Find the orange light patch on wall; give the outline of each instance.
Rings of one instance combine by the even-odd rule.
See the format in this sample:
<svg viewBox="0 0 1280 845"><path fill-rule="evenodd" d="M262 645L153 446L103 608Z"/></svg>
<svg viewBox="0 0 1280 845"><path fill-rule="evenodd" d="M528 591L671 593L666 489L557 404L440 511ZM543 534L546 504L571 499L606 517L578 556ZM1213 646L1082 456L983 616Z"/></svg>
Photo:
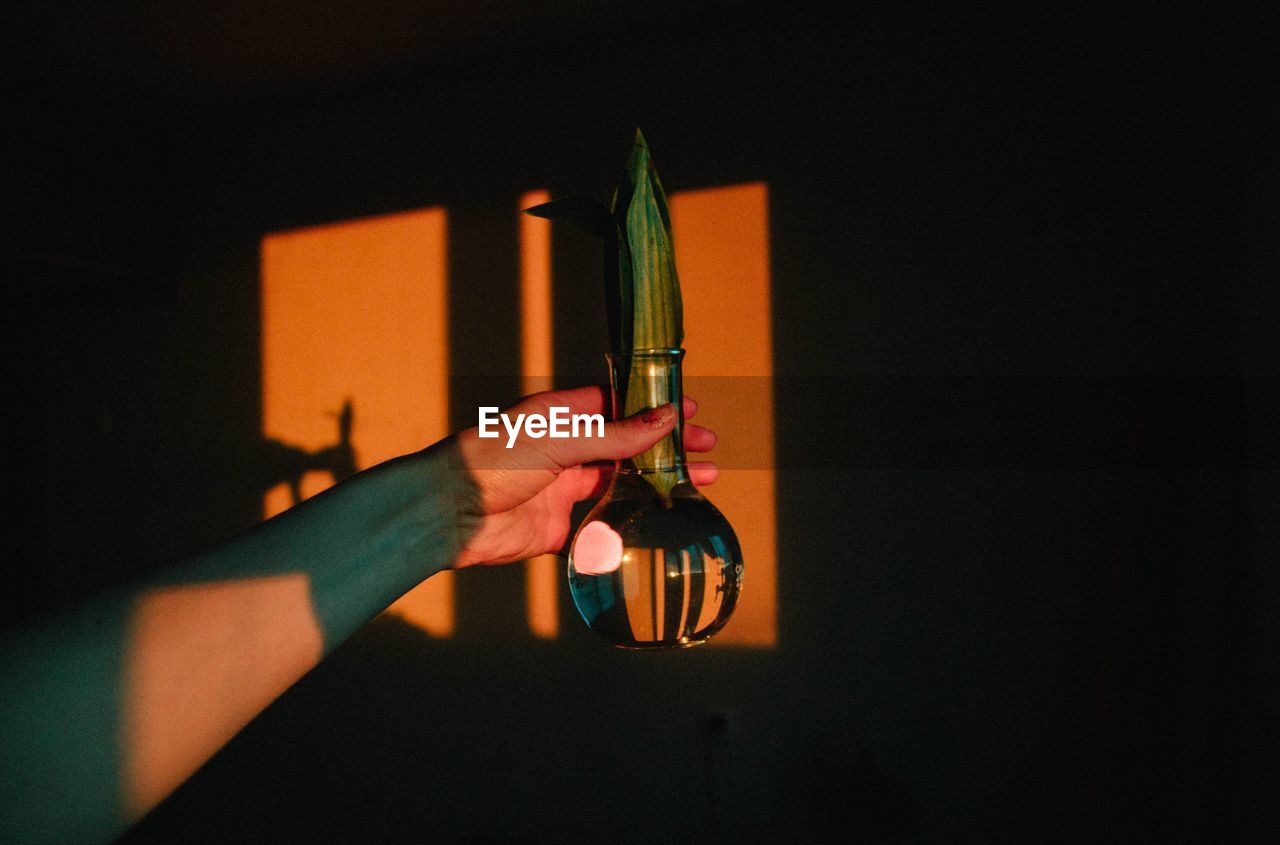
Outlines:
<svg viewBox="0 0 1280 845"><path fill-rule="evenodd" d="M446 212L433 208L274 234L264 237L261 248L263 431L266 438L312 453L333 446L338 438L338 416L344 402L351 401L350 441L360 469L426 446L448 434L448 330ZM389 610L436 636L448 636L454 630L452 573L444 571L397 601ZM264 508L267 518L294 504L289 486L283 483L266 494ZM311 470L302 478L302 497L313 495L334 483L330 472Z"/></svg>
<svg viewBox="0 0 1280 845"><path fill-rule="evenodd" d="M697 421L717 430L722 444L738 454L752 454L751 468L723 467L708 496L730 520L741 542L744 558L744 590L731 621L713 643L771 647L777 643L777 571L773 400L771 382L773 366L767 187L760 182L735 186L683 192L671 196L670 206L684 308L686 389L702 402Z"/></svg>
<svg viewBox="0 0 1280 845"><path fill-rule="evenodd" d="M526 395L550 388L553 370L552 303L551 288L551 233L549 220L521 214L520 219L520 308L522 375L522 393ZM556 638L559 628L558 595L561 572L560 559L550 553L526 561L526 610L529 629L534 636L545 639ZM550 197L546 191L534 191L522 195L519 208L523 209L549 201Z"/></svg>

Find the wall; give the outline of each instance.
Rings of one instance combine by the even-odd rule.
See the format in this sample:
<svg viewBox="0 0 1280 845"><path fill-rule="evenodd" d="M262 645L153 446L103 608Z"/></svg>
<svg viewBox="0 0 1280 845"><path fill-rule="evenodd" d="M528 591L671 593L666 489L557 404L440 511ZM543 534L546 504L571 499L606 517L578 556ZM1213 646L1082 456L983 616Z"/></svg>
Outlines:
<svg viewBox="0 0 1280 845"><path fill-rule="evenodd" d="M518 571L466 572L459 580L459 637L438 642L395 620L376 621L298 685L126 839L130 841L517 839L529 841L856 837L870 841L1078 839L1118 832L1153 838L1266 828L1276 812L1260 799L1276 782L1276 676L1260 656L1277 645L1273 513L1277 488L1266 436L1274 350L1275 160L1251 129L1270 112L1255 96L1256 41L1182 20L1154 29L1118 20L1003 19L998 24L866 13L839 25L793 13L759 20L745 13L731 21L690 17L643 31L601 33L598 41L524 43L465 62L272 96L175 106L177 128L141 126L138 137L166 137L164 196L177 205L172 289L156 301L49 311L39 392L46 417L49 558L81 588L183 555L252 525L259 513L258 242L265 232L441 203L451 211L455 377L519 374L513 309L493 316L487 302L515 299L515 201L525 190L605 194L634 125L644 127L669 190L764 180L771 197L780 551L779 647L636 656L604 650L565 610L560 640L540 643L522 632ZM596 258L588 242L557 239L557 323L594 313ZM559 336L560 377L598 376L602 331Z"/></svg>

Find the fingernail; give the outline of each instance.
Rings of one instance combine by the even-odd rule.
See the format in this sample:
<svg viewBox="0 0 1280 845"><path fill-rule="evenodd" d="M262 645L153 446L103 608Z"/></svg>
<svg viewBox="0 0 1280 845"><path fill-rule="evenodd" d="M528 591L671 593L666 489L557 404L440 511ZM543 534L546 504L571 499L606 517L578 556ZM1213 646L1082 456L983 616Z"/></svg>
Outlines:
<svg viewBox="0 0 1280 845"><path fill-rule="evenodd" d="M641 418L643 422L652 427L659 427L666 423L674 412L674 407L671 403L645 412Z"/></svg>

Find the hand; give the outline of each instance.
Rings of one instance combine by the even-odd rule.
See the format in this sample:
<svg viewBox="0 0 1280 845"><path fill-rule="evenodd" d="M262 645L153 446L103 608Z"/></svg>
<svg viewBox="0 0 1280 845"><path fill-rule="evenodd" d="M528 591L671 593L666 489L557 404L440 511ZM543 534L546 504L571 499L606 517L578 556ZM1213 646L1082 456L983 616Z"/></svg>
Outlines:
<svg viewBox="0 0 1280 845"><path fill-rule="evenodd" d="M458 433L456 443L481 493L483 518L454 567L511 562L561 550L569 536L571 507L579 501L605 492L613 464L594 463L631 457L649 448L672 430L676 421L675 406L670 404L623 420L605 424L604 436L559 439L518 437L511 449L506 448L506 434L497 439L480 439L477 427ZM570 414L603 414L607 393L598 387L531 394L506 411L509 415L537 413L547 415L552 406L568 408ZM688 452L706 452L713 448L717 438L712 430L688 423L684 429L684 445ZM713 484L718 472L714 462L690 462L689 473L695 486ZM698 408L693 399L683 398L685 420L693 417Z"/></svg>

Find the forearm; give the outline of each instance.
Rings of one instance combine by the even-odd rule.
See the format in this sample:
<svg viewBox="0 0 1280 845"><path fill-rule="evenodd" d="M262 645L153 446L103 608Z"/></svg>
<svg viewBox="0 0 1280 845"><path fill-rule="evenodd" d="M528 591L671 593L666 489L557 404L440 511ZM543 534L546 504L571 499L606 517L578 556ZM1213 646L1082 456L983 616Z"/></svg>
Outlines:
<svg viewBox="0 0 1280 845"><path fill-rule="evenodd" d="M156 579L162 585L223 582L229 578L305 578L312 614L322 634L326 653L400 596L432 574L453 564L459 550L478 524L478 493L449 440L422 452L398 458L358 474L208 554Z"/></svg>
<svg viewBox="0 0 1280 845"><path fill-rule="evenodd" d="M108 839L157 803L326 653L417 582L452 562L471 527L474 488L446 446L384 464L359 475L225 545L138 584L122 588L0 641L0 841Z"/></svg>

